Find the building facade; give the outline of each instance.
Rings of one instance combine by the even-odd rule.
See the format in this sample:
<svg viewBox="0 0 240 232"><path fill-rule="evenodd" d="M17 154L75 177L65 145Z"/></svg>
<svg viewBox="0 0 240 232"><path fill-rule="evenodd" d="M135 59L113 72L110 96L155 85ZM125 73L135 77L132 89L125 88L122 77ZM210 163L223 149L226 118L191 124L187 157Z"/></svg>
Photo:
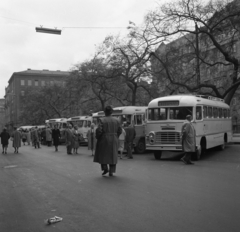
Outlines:
<svg viewBox="0 0 240 232"><path fill-rule="evenodd" d="M27 88L38 88L55 84L65 85L66 79L70 76L70 72L63 71L57 70L58 71L40 70L35 70L27 69L29 70L18 72L14 72L8 81L8 85L5 89L5 120L6 126L10 129L16 126L17 127L21 126L21 122L19 120L22 104L21 100L21 96L25 96L24 95Z"/></svg>
<svg viewBox="0 0 240 232"><path fill-rule="evenodd" d="M5 99L0 99L0 131L2 131L5 126L6 122L5 124Z"/></svg>

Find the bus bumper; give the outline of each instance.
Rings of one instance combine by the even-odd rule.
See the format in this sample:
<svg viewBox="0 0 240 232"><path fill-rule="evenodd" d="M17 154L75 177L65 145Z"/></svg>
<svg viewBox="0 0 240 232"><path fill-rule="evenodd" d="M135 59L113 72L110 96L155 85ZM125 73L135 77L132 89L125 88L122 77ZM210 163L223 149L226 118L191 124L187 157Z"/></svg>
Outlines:
<svg viewBox="0 0 240 232"><path fill-rule="evenodd" d="M157 150L172 151L182 151L182 146L180 145L150 145L146 144L146 149L149 150Z"/></svg>

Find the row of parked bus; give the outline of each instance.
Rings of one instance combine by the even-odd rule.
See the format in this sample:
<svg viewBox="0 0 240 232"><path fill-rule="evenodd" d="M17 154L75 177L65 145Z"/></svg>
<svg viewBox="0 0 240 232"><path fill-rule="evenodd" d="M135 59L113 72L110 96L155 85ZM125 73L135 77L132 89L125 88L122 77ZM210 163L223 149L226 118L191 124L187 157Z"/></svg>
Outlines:
<svg viewBox="0 0 240 232"><path fill-rule="evenodd" d="M200 159L202 153L210 148L219 146L220 149L224 149L226 143L232 141L232 123L230 113L230 107L221 99L207 96L183 95L174 95L154 99L146 106L124 106L114 108L112 116L116 117L121 123L126 122L130 122L134 127L136 131L136 137L134 143L134 150L138 153L144 153L146 149L153 151L155 158L160 160L163 151L182 151L181 131L182 125L185 120L187 115L191 114L193 117L193 122L196 132L196 138L197 148L195 156L195 160ZM91 114L93 116L80 116L72 117L68 119L64 118L56 119L50 119L46 121L46 125L53 127L55 123L62 132L67 126L68 122L78 126L78 130L82 134L85 141L87 144L87 132L90 128L91 122L98 126L98 119L104 116L104 111Z"/></svg>

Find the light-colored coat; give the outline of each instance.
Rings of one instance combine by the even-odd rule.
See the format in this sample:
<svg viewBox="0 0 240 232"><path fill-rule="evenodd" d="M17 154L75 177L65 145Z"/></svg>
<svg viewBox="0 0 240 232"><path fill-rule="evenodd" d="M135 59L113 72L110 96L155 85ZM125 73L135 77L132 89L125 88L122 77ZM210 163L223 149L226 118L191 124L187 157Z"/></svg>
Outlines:
<svg viewBox="0 0 240 232"><path fill-rule="evenodd" d="M183 151L186 152L195 152L196 150L196 134L195 129L191 122L188 121L184 123L182 127L182 141Z"/></svg>
<svg viewBox="0 0 240 232"><path fill-rule="evenodd" d="M117 164L118 148L118 138L121 133L121 127L119 122L117 119L110 116L106 116L106 117L100 119L101 121L98 128L96 132L97 136L97 141L95 154L94 158L94 162L96 162L102 164ZM97 135L100 134L100 136Z"/></svg>
<svg viewBox="0 0 240 232"><path fill-rule="evenodd" d="M97 142L96 137L96 129L94 128L95 129L90 128L87 133L88 143L88 150L95 150L96 148L96 140Z"/></svg>
<svg viewBox="0 0 240 232"><path fill-rule="evenodd" d="M52 130L49 128L47 128L46 131L46 141L52 141Z"/></svg>

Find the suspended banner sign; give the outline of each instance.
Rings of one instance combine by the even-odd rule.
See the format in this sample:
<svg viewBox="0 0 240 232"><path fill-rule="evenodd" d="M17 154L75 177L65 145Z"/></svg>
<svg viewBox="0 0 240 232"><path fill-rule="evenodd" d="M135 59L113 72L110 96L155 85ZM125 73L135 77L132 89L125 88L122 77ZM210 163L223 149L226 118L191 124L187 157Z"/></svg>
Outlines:
<svg viewBox="0 0 240 232"><path fill-rule="evenodd" d="M61 34L61 30L57 29L53 29L41 27L36 27L35 30L36 28L36 32L44 33L55 34L59 34L60 35Z"/></svg>

